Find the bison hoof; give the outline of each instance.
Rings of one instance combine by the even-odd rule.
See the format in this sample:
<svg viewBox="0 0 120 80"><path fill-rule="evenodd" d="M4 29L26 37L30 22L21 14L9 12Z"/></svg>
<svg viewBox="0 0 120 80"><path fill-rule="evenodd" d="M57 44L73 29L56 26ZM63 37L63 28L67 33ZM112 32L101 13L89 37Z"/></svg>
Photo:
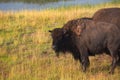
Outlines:
<svg viewBox="0 0 120 80"><path fill-rule="evenodd" d="M86 73L86 68L85 67L82 68L84 73L85 71Z"/></svg>
<svg viewBox="0 0 120 80"><path fill-rule="evenodd" d="M115 73L112 71L108 71L110 72L108 73L113 75Z"/></svg>

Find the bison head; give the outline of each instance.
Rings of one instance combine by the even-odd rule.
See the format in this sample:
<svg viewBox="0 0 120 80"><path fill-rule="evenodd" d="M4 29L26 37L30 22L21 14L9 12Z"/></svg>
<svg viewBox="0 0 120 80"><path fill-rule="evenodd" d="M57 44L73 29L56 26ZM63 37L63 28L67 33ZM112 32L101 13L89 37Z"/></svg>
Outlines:
<svg viewBox="0 0 120 80"><path fill-rule="evenodd" d="M70 52L74 58L75 60L79 60L81 63L81 57L79 51L76 46L75 42L73 41L75 41L74 38L74 33L69 31L67 31L62 28L56 28L53 30L48 32L52 33L51 34L53 40L52 43L52 47L55 52L56 52L56 56L59 57L60 52L64 53L65 55L66 52Z"/></svg>
<svg viewBox="0 0 120 80"><path fill-rule="evenodd" d="M61 52L66 53L64 52L70 51L70 50L72 47L73 46L72 43L71 33L69 32L68 32L62 28L56 28L51 31L49 31L51 34L53 40L52 43L52 47L54 51L55 51L57 56L59 56L60 51Z"/></svg>

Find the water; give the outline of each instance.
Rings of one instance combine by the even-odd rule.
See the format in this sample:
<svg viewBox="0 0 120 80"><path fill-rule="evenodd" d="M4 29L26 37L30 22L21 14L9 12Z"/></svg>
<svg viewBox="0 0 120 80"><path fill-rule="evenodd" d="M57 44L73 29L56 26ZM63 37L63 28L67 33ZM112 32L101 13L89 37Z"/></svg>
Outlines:
<svg viewBox="0 0 120 80"><path fill-rule="evenodd" d="M51 8L55 8L64 6L77 5L91 4L92 5L101 3L110 2L110 0L63 0L65 1L61 0L48 0L50 1L44 0L39 0L41 1L37 0L39 1L35 0L28 0L30 1L26 0L2 0L4 1L0 0L0 10L4 11L8 11L12 10L13 11L28 10L42 10Z"/></svg>

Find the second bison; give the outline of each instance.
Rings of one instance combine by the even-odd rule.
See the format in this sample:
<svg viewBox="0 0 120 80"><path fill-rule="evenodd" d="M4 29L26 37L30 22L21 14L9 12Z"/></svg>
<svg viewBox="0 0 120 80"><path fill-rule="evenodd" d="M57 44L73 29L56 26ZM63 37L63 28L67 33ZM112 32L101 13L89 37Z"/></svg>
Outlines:
<svg viewBox="0 0 120 80"><path fill-rule="evenodd" d="M93 18L94 21L109 22L107 23L117 24L115 25L119 26L120 29L120 8L104 8L102 9L101 9L95 12L92 18Z"/></svg>

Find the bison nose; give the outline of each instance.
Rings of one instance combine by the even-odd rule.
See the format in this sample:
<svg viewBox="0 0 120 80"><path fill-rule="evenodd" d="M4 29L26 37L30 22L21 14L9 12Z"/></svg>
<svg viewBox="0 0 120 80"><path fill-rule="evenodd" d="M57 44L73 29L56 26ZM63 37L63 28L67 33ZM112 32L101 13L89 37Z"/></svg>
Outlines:
<svg viewBox="0 0 120 80"><path fill-rule="evenodd" d="M56 49L56 46L54 45L51 47L54 49Z"/></svg>

